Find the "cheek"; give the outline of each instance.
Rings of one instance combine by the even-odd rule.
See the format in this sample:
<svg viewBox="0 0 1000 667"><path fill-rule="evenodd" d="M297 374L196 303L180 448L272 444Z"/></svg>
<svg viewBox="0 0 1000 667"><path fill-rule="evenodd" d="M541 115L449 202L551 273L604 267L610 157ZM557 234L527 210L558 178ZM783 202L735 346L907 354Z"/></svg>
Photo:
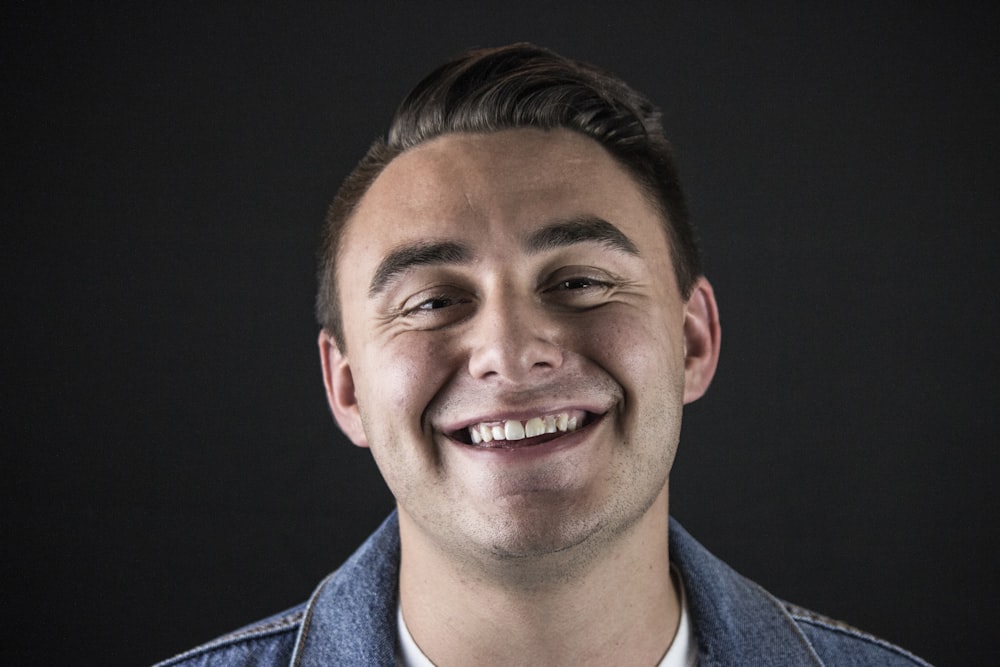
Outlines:
<svg viewBox="0 0 1000 667"><path fill-rule="evenodd" d="M660 382L669 377L677 376L683 381L684 356L682 327L674 324L672 319L655 309L645 311L630 308L619 309L606 319L592 321L576 329L574 345L587 357L601 366L621 383L628 385L643 383L645 378L652 378ZM636 387L626 386L627 391Z"/></svg>
<svg viewBox="0 0 1000 667"><path fill-rule="evenodd" d="M419 429L419 419L434 395L439 389L448 372L442 353L444 347L433 336L412 335L399 337L386 345L372 346L366 353L366 363L357 375L366 383L361 393L363 397L361 406L362 412L371 412L377 406L381 414L371 416L388 423L403 424L405 428L415 425Z"/></svg>

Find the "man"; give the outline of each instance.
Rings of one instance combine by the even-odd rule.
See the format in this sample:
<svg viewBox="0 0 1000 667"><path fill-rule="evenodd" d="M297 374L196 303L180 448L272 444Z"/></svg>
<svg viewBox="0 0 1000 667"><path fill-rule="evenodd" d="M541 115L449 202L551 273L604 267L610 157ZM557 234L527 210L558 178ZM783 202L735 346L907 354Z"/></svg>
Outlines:
<svg viewBox="0 0 1000 667"><path fill-rule="evenodd" d="M385 141L376 142L342 187L329 211L319 276L320 352L329 404L341 429L356 445L369 448L397 502L397 511L304 605L180 656L165 664L424 665L910 665L926 663L883 641L777 600L711 556L668 517L668 478L680 435L682 406L702 396L713 377L720 349L719 317L712 288L705 278L673 162L655 108L618 78L527 44L468 53L433 72L403 101Z"/></svg>

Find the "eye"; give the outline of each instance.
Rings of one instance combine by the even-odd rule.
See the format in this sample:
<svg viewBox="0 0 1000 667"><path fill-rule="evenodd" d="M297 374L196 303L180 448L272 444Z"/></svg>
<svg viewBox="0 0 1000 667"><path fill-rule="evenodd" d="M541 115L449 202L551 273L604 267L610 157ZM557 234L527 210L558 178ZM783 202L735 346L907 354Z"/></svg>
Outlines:
<svg viewBox="0 0 1000 667"><path fill-rule="evenodd" d="M608 286L607 282L588 277L576 277L562 280L553 288L559 290L580 290L597 287L604 288Z"/></svg>
<svg viewBox="0 0 1000 667"><path fill-rule="evenodd" d="M613 294L618 283L613 277L606 272L597 268L576 266L577 267L564 267L550 276L546 286L542 291L546 300L556 305L561 305L575 310L592 308L601 305Z"/></svg>
<svg viewBox="0 0 1000 667"><path fill-rule="evenodd" d="M418 329L435 329L447 326L462 320L469 314L473 299L471 295L460 289L438 288L424 290L411 296L402 304L398 311L398 315L410 323L410 325Z"/></svg>
<svg viewBox="0 0 1000 667"><path fill-rule="evenodd" d="M411 309L411 312L416 311L431 311L449 307L456 304L457 302L455 298L444 296L440 296L436 297L433 297L419 303Z"/></svg>
<svg viewBox="0 0 1000 667"><path fill-rule="evenodd" d="M551 274L546 282L547 286L542 291L549 293L572 292L582 292L603 291L611 288L617 283L616 279L605 271L595 267L581 266L567 266Z"/></svg>

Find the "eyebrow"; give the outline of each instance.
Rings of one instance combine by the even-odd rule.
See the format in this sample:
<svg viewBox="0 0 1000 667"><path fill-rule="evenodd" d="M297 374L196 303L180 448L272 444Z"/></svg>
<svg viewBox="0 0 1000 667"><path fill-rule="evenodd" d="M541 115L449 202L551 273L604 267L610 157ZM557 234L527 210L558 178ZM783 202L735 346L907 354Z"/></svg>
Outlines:
<svg viewBox="0 0 1000 667"><path fill-rule="evenodd" d="M525 244L526 251L533 254L586 242L600 243L614 250L638 256L639 252L636 246L627 236L611 223L600 218L587 216L557 221L533 232L528 238ZM473 253L466 245L455 242L419 242L400 247L389 253L379 264L370 283L368 292L369 298L379 295L397 278L414 267L424 265L463 264L471 261Z"/></svg>
<svg viewBox="0 0 1000 667"><path fill-rule="evenodd" d="M454 264L470 262L472 254L466 245L453 242L422 242L401 247L393 251L381 261L373 276L368 291L369 297L374 297L384 290L392 281L405 272L415 266L435 264Z"/></svg>
<svg viewBox="0 0 1000 667"><path fill-rule="evenodd" d="M544 227L531 234L526 244L529 252L535 253L586 242L596 242L615 250L638 256L639 252L637 247L626 235L610 222L597 217L586 216L559 221Z"/></svg>

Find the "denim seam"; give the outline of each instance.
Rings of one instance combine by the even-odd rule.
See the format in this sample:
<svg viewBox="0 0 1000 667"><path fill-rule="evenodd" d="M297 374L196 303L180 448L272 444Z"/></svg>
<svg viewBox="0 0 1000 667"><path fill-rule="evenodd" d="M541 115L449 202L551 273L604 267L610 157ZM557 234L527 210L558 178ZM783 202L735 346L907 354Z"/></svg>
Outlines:
<svg viewBox="0 0 1000 667"><path fill-rule="evenodd" d="M220 637L212 641L185 652L156 665L155 667L165 667L196 656L200 654L227 646L231 646L247 640L263 638L295 630L301 621L304 612L300 610L286 616L280 617L271 621L251 626Z"/></svg>
<svg viewBox="0 0 1000 667"><path fill-rule="evenodd" d="M890 642L860 630L848 624L791 604L786 603L786 608L791 617L798 622L818 627L834 632L846 635L879 646L911 660L916 664L926 667L930 667L929 663L900 647Z"/></svg>

